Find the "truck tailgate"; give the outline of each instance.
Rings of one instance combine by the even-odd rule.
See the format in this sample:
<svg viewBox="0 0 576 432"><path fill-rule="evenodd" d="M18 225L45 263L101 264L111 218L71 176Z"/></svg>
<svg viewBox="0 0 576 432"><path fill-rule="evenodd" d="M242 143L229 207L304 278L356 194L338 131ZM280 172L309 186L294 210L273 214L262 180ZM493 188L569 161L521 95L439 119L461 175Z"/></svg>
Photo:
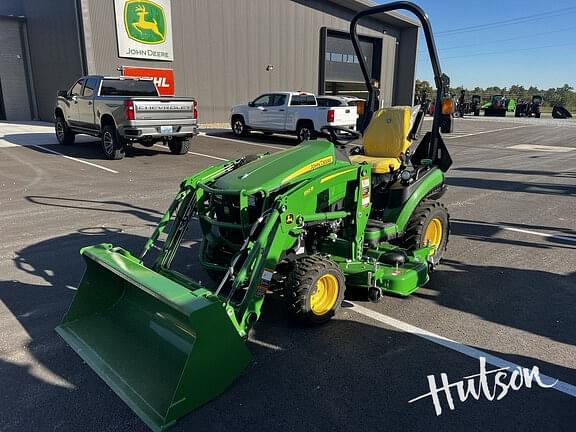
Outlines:
<svg viewBox="0 0 576 432"><path fill-rule="evenodd" d="M189 98L183 99L173 99L167 98L165 99L151 99L147 100L137 99L133 99L135 115L135 120L166 120L189 119L193 118L194 104L194 100Z"/></svg>
<svg viewBox="0 0 576 432"><path fill-rule="evenodd" d="M329 124L335 126L346 126L355 125L357 120L357 107L353 106L348 106L346 107L331 107L330 110L334 110L334 121Z"/></svg>

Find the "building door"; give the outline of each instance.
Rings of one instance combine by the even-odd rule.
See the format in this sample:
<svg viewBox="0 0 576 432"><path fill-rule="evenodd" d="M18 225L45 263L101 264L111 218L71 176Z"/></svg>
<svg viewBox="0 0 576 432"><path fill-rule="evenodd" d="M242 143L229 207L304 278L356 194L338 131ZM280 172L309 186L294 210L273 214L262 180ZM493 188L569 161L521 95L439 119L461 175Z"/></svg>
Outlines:
<svg viewBox="0 0 576 432"><path fill-rule="evenodd" d="M319 93L329 95L355 96L361 99L366 99L368 95L359 64L359 60L354 50L349 34L323 28L320 37L321 49ZM378 38L366 37L361 36L360 42L371 78L380 81L382 58L382 40Z"/></svg>
<svg viewBox="0 0 576 432"><path fill-rule="evenodd" d="M25 64L26 58L25 51L22 44L22 23L20 19L9 17L0 17L0 80L2 84L2 98L0 102L0 106L3 106L4 118L9 121L30 120L32 119L28 78Z"/></svg>

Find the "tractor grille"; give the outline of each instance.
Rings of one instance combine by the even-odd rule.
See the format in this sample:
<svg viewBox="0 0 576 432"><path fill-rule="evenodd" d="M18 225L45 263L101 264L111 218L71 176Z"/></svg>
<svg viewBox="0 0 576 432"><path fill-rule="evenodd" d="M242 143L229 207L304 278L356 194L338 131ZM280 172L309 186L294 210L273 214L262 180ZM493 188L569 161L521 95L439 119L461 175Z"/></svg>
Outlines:
<svg viewBox="0 0 576 432"><path fill-rule="evenodd" d="M216 221L234 224L241 228L242 226L240 199L240 195L224 195L212 194L210 197L210 206L213 212L213 216ZM245 227L243 227L245 232L248 232L251 226L262 213L263 199L262 195L258 194L250 196L247 212L248 219ZM220 234L235 243L243 243L244 237L241 229L235 229L220 227Z"/></svg>

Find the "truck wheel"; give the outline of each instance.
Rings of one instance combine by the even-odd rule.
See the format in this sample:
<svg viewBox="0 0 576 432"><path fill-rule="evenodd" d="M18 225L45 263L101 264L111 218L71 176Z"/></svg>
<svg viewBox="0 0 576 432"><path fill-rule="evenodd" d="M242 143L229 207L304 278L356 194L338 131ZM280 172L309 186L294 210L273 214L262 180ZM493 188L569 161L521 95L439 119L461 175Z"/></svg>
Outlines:
<svg viewBox="0 0 576 432"><path fill-rule="evenodd" d="M235 116L232 118L231 125L232 131L234 135L239 137L243 137L248 135L248 131L244 120L241 116Z"/></svg>
<svg viewBox="0 0 576 432"><path fill-rule="evenodd" d="M102 129L102 137L101 142L103 151L106 158L110 160L119 160L123 158L125 154L125 145L122 138L118 134L114 125L105 125Z"/></svg>
<svg viewBox="0 0 576 432"><path fill-rule="evenodd" d="M305 141L316 139L314 128L312 123L308 122L303 122L298 125L296 133L299 144Z"/></svg>
<svg viewBox="0 0 576 432"><path fill-rule="evenodd" d="M55 123L55 131L58 142L63 145L69 145L74 144L75 140L75 134L70 130L63 117L57 117Z"/></svg>
<svg viewBox="0 0 576 432"><path fill-rule="evenodd" d="M423 200L416 208L409 220L405 234L402 240L402 246L409 250L414 250L429 245L435 246L436 250L432 257L433 264L437 266L443 257L446 250L450 232L449 215L445 206L441 203L437 201L427 200Z"/></svg>
<svg viewBox="0 0 576 432"><path fill-rule="evenodd" d="M285 288L285 294L291 315L299 322L312 325L321 324L329 320L339 308L344 297L345 285L345 278L338 265L328 258L317 255L312 255L294 261L288 270Z"/></svg>
<svg viewBox="0 0 576 432"><path fill-rule="evenodd" d="M190 140L188 139L174 139L168 142L168 146L172 154L178 155L187 154L190 149Z"/></svg>

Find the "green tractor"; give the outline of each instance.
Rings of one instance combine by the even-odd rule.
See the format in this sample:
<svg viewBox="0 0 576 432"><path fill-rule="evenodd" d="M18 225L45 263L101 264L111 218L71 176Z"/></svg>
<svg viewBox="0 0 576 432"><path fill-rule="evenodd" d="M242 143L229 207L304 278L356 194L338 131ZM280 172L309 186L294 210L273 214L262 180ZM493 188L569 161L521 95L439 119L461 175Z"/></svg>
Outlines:
<svg viewBox="0 0 576 432"><path fill-rule="evenodd" d="M356 30L360 18L397 9L409 10L421 21L435 76L437 103L440 107L450 81L440 68L430 24L423 10L410 2L398 2L362 10L352 19L350 29L353 43L368 88L367 117L363 133L332 128L325 131L331 140L309 141L279 153L248 156L215 165L183 180L174 200L139 256L113 244L101 244L81 249L87 268L74 299L57 332L151 429L161 431L173 425L178 419L224 392L252 361L245 342L259 318L265 298L277 297L297 320L312 325L324 323L336 314L348 287L363 291L369 300L378 301L385 294L407 296L428 282L431 273L444 254L449 236L449 214L438 200L446 190L444 174L452 162L440 134L441 109L435 112L432 128L412 151L411 147L424 113L413 116L410 107L377 108L377 96L371 83ZM197 261L219 281L211 287L173 268L174 260ZM202 232L198 258L181 247L185 234L193 225ZM349 155L344 145L350 138L361 139L363 144Z"/></svg>

